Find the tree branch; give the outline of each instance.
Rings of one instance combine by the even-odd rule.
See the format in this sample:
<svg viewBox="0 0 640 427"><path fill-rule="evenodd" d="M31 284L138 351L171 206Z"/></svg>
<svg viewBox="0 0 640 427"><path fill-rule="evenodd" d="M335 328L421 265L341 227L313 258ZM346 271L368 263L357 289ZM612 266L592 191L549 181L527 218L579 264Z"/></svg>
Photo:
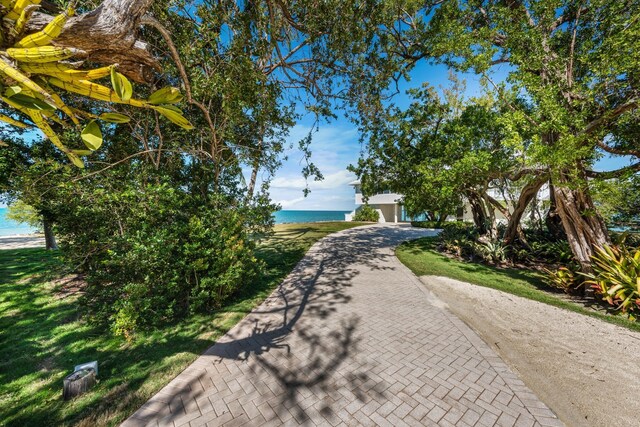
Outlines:
<svg viewBox="0 0 640 427"><path fill-rule="evenodd" d="M620 177L625 175L631 172L640 171L640 162L638 162L628 166L612 171L606 171L602 172L589 170L586 170L586 176L590 178L607 179Z"/></svg>
<svg viewBox="0 0 640 427"><path fill-rule="evenodd" d="M191 88L190 81L177 49L168 30L159 22L151 16L146 15L142 17L141 22L144 25L148 25L156 29L161 34L168 46L173 60L177 68L184 85L187 101L201 110L213 135L215 135L216 128L211 117L210 112L204 105L193 98ZM216 140L214 138L214 150L217 152Z"/></svg>
<svg viewBox="0 0 640 427"><path fill-rule="evenodd" d="M596 144L600 148L605 151L612 154L621 155L629 155L637 157L640 157L640 150L632 150L618 149L614 147L612 147L599 140Z"/></svg>
<svg viewBox="0 0 640 427"><path fill-rule="evenodd" d="M623 114L628 111L638 108L639 104L637 99L632 99L626 103L619 106L613 110L590 122L585 128L582 134L589 134L593 132L610 120Z"/></svg>
<svg viewBox="0 0 640 427"><path fill-rule="evenodd" d="M559 16L549 28L549 32L553 32L554 31L560 26L567 22L571 19L571 17L564 14ZM588 7L584 7L577 12L581 15L587 12L588 12L589 8Z"/></svg>

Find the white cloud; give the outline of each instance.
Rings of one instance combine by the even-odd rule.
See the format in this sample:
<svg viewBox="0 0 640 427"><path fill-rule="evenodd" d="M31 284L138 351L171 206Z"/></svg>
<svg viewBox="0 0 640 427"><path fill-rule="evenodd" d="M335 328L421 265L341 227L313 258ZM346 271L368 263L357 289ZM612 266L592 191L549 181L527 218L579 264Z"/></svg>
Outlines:
<svg viewBox="0 0 640 427"><path fill-rule="evenodd" d="M334 189L343 186L356 179L354 174L346 170L342 170L337 172L326 175L322 181L308 181L309 188L312 190L327 189ZM305 179L298 174L292 176L278 177L273 180L271 184L271 188L302 190L306 185Z"/></svg>
<svg viewBox="0 0 640 427"><path fill-rule="evenodd" d="M285 209L296 205L305 200L305 197L299 197L294 199L286 200L281 200L276 203L282 207L280 208Z"/></svg>

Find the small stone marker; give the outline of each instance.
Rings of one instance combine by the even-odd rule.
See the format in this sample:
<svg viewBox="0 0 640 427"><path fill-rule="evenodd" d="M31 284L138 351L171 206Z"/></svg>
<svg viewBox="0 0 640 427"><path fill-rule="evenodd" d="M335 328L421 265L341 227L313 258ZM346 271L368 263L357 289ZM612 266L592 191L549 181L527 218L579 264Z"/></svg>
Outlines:
<svg viewBox="0 0 640 427"><path fill-rule="evenodd" d="M98 373L98 362L96 361L91 361L93 362L82 363L84 364L76 365L74 368L74 372L78 371L82 369L93 369L97 377Z"/></svg>
<svg viewBox="0 0 640 427"><path fill-rule="evenodd" d="M86 392L96 383L97 369L97 362L94 361L76 366L73 373L64 378L63 383L63 398L65 401L80 395Z"/></svg>

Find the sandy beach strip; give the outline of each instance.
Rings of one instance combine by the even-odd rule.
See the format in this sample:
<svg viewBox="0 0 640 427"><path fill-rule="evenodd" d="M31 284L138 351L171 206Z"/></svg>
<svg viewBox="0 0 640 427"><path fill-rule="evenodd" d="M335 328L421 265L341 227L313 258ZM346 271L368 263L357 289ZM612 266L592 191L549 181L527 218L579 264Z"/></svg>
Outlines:
<svg viewBox="0 0 640 427"><path fill-rule="evenodd" d="M45 240L43 235L32 234L30 235L22 235L0 236L0 250L14 249L31 248L45 248Z"/></svg>

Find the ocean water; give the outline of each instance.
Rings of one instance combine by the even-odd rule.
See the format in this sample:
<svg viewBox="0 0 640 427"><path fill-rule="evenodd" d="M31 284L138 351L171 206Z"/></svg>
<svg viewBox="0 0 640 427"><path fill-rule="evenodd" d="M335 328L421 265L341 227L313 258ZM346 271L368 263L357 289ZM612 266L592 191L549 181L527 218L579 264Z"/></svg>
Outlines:
<svg viewBox="0 0 640 427"><path fill-rule="evenodd" d="M7 236L21 234L31 234L36 231L27 224L23 224L17 223L6 218L7 208L0 207L0 236Z"/></svg>
<svg viewBox="0 0 640 427"><path fill-rule="evenodd" d="M298 210L282 210L274 213L275 221L277 224L286 223L299 223L325 221L344 221L344 215L351 211L320 211ZM31 234L36 231L28 225L17 223L6 218L7 208L0 208L0 236L5 236L21 234Z"/></svg>
<svg viewBox="0 0 640 427"><path fill-rule="evenodd" d="M327 211L321 210L314 211L308 210L282 210L274 213L275 220L276 224L289 223L317 222L320 221L344 221L344 215L352 211Z"/></svg>

